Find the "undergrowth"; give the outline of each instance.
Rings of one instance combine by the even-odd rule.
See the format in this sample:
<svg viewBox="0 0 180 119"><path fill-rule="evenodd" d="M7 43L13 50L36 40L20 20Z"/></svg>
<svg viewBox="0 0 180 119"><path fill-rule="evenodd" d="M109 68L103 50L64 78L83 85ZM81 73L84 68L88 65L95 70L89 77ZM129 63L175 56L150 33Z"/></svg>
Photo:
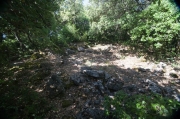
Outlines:
<svg viewBox="0 0 180 119"><path fill-rule="evenodd" d="M180 103L172 99L165 97L160 96L162 95L152 94L148 95L144 94L134 95L129 95L122 91L120 91L113 97L106 97L105 100L104 104L105 108L105 111L107 115L110 115L116 118L121 119L160 119L169 118L173 111L174 110L178 109L180 107Z"/></svg>

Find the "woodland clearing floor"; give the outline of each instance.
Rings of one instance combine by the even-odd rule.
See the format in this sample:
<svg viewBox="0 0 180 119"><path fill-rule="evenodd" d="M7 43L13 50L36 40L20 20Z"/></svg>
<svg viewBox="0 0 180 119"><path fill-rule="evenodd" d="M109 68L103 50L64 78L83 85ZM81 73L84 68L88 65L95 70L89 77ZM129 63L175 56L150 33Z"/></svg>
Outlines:
<svg viewBox="0 0 180 119"><path fill-rule="evenodd" d="M75 73L80 72L81 68L81 67L86 66L92 67L93 69L102 70L107 72L112 75L121 79L125 82L125 86L127 85L134 84L140 87L141 87L140 83L140 79L150 79L156 82L161 86L163 87L170 86L175 86L179 93L179 84L172 82L180 79L175 79L169 76L169 72L174 69L173 68L170 64L166 66L166 70L163 76L156 75L155 71L154 71L157 67L158 62L157 64L151 61L147 61L143 56L139 57L134 52L130 51L128 47L117 45L96 45L94 46L89 48L82 52L75 51L77 52L73 54L69 54L66 56L64 56L57 58L58 56L52 54L50 60L51 62L51 58L54 57L55 64L58 64L59 61L63 61L63 64L59 66L60 65L55 65L54 66L52 73L62 73L65 77L69 77ZM85 100L90 98L80 92L82 87L74 86L69 89L66 92L65 96L61 99L57 98L52 100L52 102L56 105L57 111L50 114L50 115L56 116L52 118L75 118L75 116L82 108L85 102ZM72 105L65 108L62 108L62 100L65 99L73 99L73 103ZM140 67L144 70L149 69L149 72L138 71ZM82 46L78 46L77 44L77 47L84 47ZM69 80L69 78L66 79Z"/></svg>
<svg viewBox="0 0 180 119"><path fill-rule="evenodd" d="M155 82L162 87L171 87L175 88L178 93L180 93L180 83L175 82L179 82L179 77L180 71L176 71L178 78L173 78L168 74L174 69L170 64L166 62L167 65L163 72L163 75L160 75L155 71L158 67L159 62L154 63L153 61L149 61L144 58L144 56L139 56L133 51L129 48L121 45L103 45L101 44L93 46L94 47L85 48L84 45L77 44L77 45L72 46L77 48L76 50L72 50L74 53L68 53L63 56L58 54L54 54L49 51L46 56L44 62L48 62L52 64L51 74L60 74L62 79L67 83L70 81L70 76L80 71L82 67L87 66L97 70L102 70L107 72L107 73L124 81L124 86L135 85L140 88L143 87L140 82L143 80L149 79ZM48 99L50 103L54 105L55 110L51 111L47 114L47 119L74 119L76 114L81 111L83 106L88 98L92 98L84 94L82 91L83 86L72 86L66 90L64 97L57 97L53 99ZM35 90L45 96L44 87L44 81L42 81L40 85L34 87L34 91ZM72 100L71 104L66 107L62 106L64 100ZM78 47L84 50L82 51L78 51ZM133 92L135 94L139 93L138 90ZM52 77L49 76L44 79ZM103 105L101 108L103 109Z"/></svg>

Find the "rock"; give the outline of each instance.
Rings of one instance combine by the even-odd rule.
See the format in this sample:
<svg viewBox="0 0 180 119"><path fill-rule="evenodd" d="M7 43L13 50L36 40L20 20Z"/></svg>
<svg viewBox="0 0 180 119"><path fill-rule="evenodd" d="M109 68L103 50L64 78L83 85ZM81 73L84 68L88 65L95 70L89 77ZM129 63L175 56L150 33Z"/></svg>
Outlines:
<svg viewBox="0 0 180 119"><path fill-rule="evenodd" d="M75 74L71 76L70 75L70 80L72 80L75 85L78 86L81 84L79 83L85 83L83 82L88 81L88 78L82 74L81 73L77 73Z"/></svg>
<svg viewBox="0 0 180 119"><path fill-rule="evenodd" d="M180 95L176 94L174 95L175 101L176 99L179 103L180 101Z"/></svg>
<svg viewBox="0 0 180 119"><path fill-rule="evenodd" d="M92 53L93 51L93 49L86 49L85 51L88 53Z"/></svg>
<svg viewBox="0 0 180 119"><path fill-rule="evenodd" d="M82 47L78 47L77 50L80 52L84 52L86 50Z"/></svg>
<svg viewBox="0 0 180 119"><path fill-rule="evenodd" d="M154 70L156 73L161 73L159 74L165 73L164 69L162 68L157 68Z"/></svg>
<svg viewBox="0 0 180 119"><path fill-rule="evenodd" d="M164 89L166 93L171 95L172 93L173 95L173 91L174 91L171 87L165 87Z"/></svg>
<svg viewBox="0 0 180 119"><path fill-rule="evenodd" d="M65 108L73 104L73 100L69 99L66 99L62 101L62 108Z"/></svg>
<svg viewBox="0 0 180 119"><path fill-rule="evenodd" d="M117 91L121 89L122 89L122 88L124 84L124 82L117 79L113 77L114 78L109 79L107 83L106 84L106 85L108 89L113 91Z"/></svg>
<svg viewBox="0 0 180 119"><path fill-rule="evenodd" d="M87 88L84 88L83 90L86 95L88 95L90 92L91 91Z"/></svg>
<svg viewBox="0 0 180 119"><path fill-rule="evenodd" d="M144 82L146 82L148 86L148 90L149 90L154 93L161 93L161 89L157 86L157 84L152 81L148 79L146 79L146 81Z"/></svg>
<svg viewBox="0 0 180 119"><path fill-rule="evenodd" d="M58 75L52 75L50 79L48 81L45 88L49 97L52 98L53 98L59 95L59 94L63 94L65 91L64 85L62 81Z"/></svg>
<svg viewBox="0 0 180 119"><path fill-rule="evenodd" d="M178 78L178 75L176 71L172 70L169 74L172 78Z"/></svg>
<svg viewBox="0 0 180 119"><path fill-rule="evenodd" d="M142 72L146 72L146 69L142 68L138 68L138 71Z"/></svg>
<svg viewBox="0 0 180 119"><path fill-rule="evenodd" d="M107 119L107 116L106 118L104 110L98 109L94 108L96 109L88 108L84 110L79 112L76 116L76 119Z"/></svg>
<svg viewBox="0 0 180 119"><path fill-rule="evenodd" d="M175 72L176 71L180 71L180 67L174 67Z"/></svg>
<svg viewBox="0 0 180 119"><path fill-rule="evenodd" d="M97 89L98 89L101 95L103 95L105 91L105 89L103 85L101 80L98 80L98 81L94 83L94 85L96 88Z"/></svg>
<svg viewBox="0 0 180 119"><path fill-rule="evenodd" d="M158 68L162 68L162 69L166 68L167 64L166 64L162 62L160 62L157 66Z"/></svg>
<svg viewBox="0 0 180 119"><path fill-rule="evenodd" d="M112 77L113 76L105 72L104 75L105 73L105 77L104 77L106 81Z"/></svg>
<svg viewBox="0 0 180 119"><path fill-rule="evenodd" d="M75 51L70 49L67 49L66 52L67 55L71 54L75 54Z"/></svg>
<svg viewBox="0 0 180 119"><path fill-rule="evenodd" d="M104 78L105 74L105 72L100 70L83 70L83 73L89 76L96 78Z"/></svg>
<svg viewBox="0 0 180 119"><path fill-rule="evenodd" d="M90 67L81 67L81 73L82 73L86 70L92 70L92 68Z"/></svg>

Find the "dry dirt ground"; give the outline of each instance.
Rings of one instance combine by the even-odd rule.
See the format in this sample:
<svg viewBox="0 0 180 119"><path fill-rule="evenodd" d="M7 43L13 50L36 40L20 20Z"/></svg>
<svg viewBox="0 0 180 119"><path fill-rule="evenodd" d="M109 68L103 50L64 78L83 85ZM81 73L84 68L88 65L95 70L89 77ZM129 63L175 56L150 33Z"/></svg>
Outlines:
<svg viewBox="0 0 180 119"><path fill-rule="evenodd" d="M175 87L178 91L179 93L179 87L178 83L174 83L180 79L170 77L169 74L173 69L173 67L167 63L167 65L164 71L164 75L159 75L154 71L158 68L157 64L159 63L154 63L153 61L149 61L144 58L143 56L139 57L132 51L130 51L128 47L126 47L119 45L95 45L95 46L87 48L85 48L81 51L75 50L75 53L68 53L68 51L66 56L58 56L57 54L53 54L49 53L48 57L47 55L49 61L52 62L54 67L51 73L57 74L60 73L69 81L69 77L75 73L80 72L81 67L86 66L92 67L93 69L102 70L107 72L115 77L122 79L125 83L124 85L134 84L140 87L141 87L140 83L140 80L146 79L150 79L156 82L161 86L163 87L170 86ZM86 99L90 98L81 92L82 86L73 86L67 90L65 96L62 98L57 98L50 100L55 104L56 110L56 111L50 113L48 116L52 118L74 118L77 113L81 110L84 104ZM73 103L69 106L65 108L62 108L63 99L73 99ZM82 47L83 49L83 45L78 45L75 47ZM148 72L139 70L141 68L144 70L149 70L147 71Z"/></svg>
<svg viewBox="0 0 180 119"><path fill-rule="evenodd" d="M66 55L62 56L58 54L54 54L48 51L46 57L46 62L51 62L52 66L51 74L60 74L63 79L66 83L70 83L70 76L80 71L82 67L86 66L91 67L94 69L101 70L105 71L113 76L118 78L124 81L124 86L133 84L137 86L142 87L140 82L143 80L149 79L159 84L160 86L165 87L169 86L174 87L180 93L178 80L180 72L176 71L178 78L173 78L168 74L174 69L169 63L164 63L167 65L165 69L162 70L163 74L161 75L157 73L158 67L159 62L155 62L146 60L143 56L139 56L127 47L120 45L104 45L100 44L92 47L86 47L85 48L83 44L73 45L73 50L69 49L67 50ZM52 99L48 99L54 106L55 110L48 113L46 118L59 119L73 119L77 113L81 110L85 102L89 98L93 98L86 95L82 92L83 86L70 86L66 91L65 96L59 97ZM44 92L44 85L42 81L42 84L34 88L35 90L43 95L47 95ZM63 100L72 100L71 104L67 106L63 106ZM51 78L50 74L47 78ZM135 91L134 93L138 93L138 89L137 92ZM102 108L103 110L103 105Z"/></svg>

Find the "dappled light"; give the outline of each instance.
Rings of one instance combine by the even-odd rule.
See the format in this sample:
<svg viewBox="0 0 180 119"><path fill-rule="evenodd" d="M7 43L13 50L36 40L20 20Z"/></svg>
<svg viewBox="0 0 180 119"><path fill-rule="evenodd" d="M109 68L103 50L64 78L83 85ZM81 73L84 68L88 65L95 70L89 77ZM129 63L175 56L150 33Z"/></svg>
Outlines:
<svg viewBox="0 0 180 119"><path fill-rule="evenodd" d="M40 0L5 0L0 3L0 76L0 118L3 119L152 119L179 119L180 105L180 20L179 2L175 0L82 0L50 0L46 1Z"/></svg>

